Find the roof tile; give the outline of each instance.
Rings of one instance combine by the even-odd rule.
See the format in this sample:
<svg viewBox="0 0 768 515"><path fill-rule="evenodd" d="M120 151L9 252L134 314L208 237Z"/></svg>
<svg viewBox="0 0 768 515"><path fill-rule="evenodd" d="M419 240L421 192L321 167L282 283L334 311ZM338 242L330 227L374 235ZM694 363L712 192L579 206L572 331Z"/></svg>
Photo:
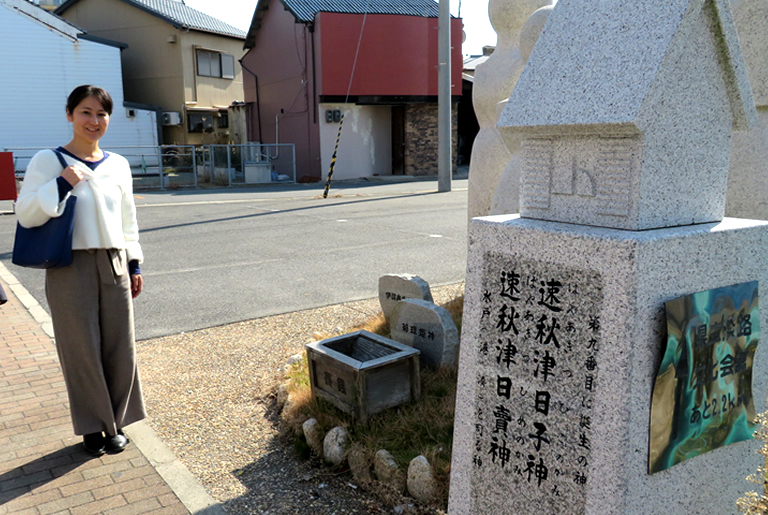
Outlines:
<svg viewBox="0 0 768 515"><path fill-rule="evenodd" d="M190 7L178 0L126 0L130 3L133 3L139 7L154 13L174 23L190 29L204 31L244 39L246 35L245 32L216 18L210 16Z"/></svg>
<svg viewBox="0 0 768 515"><path fill-rule="evenodd" d="M281 0L300 22L312 22L316 13L321 12L327 12L357 14L388 14L427 17L438 17L439 11L439 4L434 0Z"/></svg>

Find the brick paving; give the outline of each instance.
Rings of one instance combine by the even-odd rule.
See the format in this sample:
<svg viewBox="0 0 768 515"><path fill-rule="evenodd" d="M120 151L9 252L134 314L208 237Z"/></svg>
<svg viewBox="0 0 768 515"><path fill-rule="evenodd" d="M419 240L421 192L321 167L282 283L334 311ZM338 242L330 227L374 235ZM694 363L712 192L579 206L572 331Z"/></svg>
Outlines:
<svg viewBox="0 0 768 515"><path fill-rule="evenodd" d="M149 461L132 442L123 453L94 458L82 451L81 438L73 434L69 413L67 395L53 341L6 284L2 283L10 301L0 307L0 515L89 515L93 514L122 515L154 514L173 515L190 513Z"/></svg>

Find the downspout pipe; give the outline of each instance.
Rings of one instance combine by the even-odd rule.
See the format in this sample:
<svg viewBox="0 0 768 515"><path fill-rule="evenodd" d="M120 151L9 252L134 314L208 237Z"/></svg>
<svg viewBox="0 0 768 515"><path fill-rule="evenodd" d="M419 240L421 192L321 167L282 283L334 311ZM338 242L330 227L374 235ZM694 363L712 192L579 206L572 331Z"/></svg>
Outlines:
<svg viewBox="0 0 768 515"><path fill-rule="evenodd" d="M263 138L261 119L260 104L260 97L258 77L256 73L255 73L245 66L242 59L238 60L241 65L241 67L253 76L255 80L256 95L257 119L259 134L259 139L262 140Z"/></svg>
<svg viewBox="0 0 768 515"><path fill-rule="evenodd" d="M308 25L311 36L312 60L313 75L312 80L313 87L312 88L313 104L314 120L314 124L318 124L318 111L317 100L316 87L317 83L316 74L315 42L315 27L313 23Z"/></svg>

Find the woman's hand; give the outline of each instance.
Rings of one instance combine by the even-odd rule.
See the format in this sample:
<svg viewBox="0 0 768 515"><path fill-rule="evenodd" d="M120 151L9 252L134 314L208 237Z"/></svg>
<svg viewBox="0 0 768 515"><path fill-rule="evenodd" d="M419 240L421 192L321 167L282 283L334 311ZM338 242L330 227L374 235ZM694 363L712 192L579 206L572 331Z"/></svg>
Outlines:
<svg viewBox="0 0 768 515"><path fill-rule="evenodd" d="M130 276L131 282L131 294L134 299L142 292L143 288L143 279L141 274L133 274Z"/></svg>
<svg viewBox="0 0 768 515"><path fill-rule="evenodd" d="M86 178L86 173L81 169L73 166L69 166L62 171L61 176L73 187Z"/></svg>

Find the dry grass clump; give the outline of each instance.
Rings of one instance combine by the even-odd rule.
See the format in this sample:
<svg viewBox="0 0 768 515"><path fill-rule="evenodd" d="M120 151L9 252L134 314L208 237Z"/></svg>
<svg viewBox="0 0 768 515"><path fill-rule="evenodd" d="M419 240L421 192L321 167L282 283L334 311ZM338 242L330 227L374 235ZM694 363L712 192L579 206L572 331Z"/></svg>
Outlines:
<svg viewBox="0 0 768 515"><path fill-rule="evenodd" d="M306 360L294 366L289 371L287 384L290 400L283 413L283 419L286 431L293 439L298 452L308 457L310 452L303 438L302 423L310 418L315 418L325 433L337 425L347 428L353 443L373 464L373 457L378 450L385 449L393 455L402 470L406 470L411 460L420 455L425 456L433 468L438 487L435 507L444 509L447 505L457 378L457 370L446 368L435 370L421 368L421 401L390 409L371 417L365 425L325 401L312 398ZM389 338L389 327L383 315L379 314L357 327L349 328L348 333L363 329ZM463 296L442 305L449 311L460 331L463 306ZM389 491L384 485L375 483L368 486L386 502L395 503L397 494ZM332 335L318 334L318 340Z"/></svg>
<svg viewBox="0 0 768 515"><path fill-rule="evenodd" d="M768 476L766 476L766 467L760 467L755 475L751 475L747 479L752 482L763 486L759 492L747 492L744 497L738 499L737 504L739 511L749 515L768 515L768 497L766 494L766 486L768 486ZM763 413L754 418L759 427L754 434L754 438L764 441L760 451L768 459L768 413Z"/></svg>

